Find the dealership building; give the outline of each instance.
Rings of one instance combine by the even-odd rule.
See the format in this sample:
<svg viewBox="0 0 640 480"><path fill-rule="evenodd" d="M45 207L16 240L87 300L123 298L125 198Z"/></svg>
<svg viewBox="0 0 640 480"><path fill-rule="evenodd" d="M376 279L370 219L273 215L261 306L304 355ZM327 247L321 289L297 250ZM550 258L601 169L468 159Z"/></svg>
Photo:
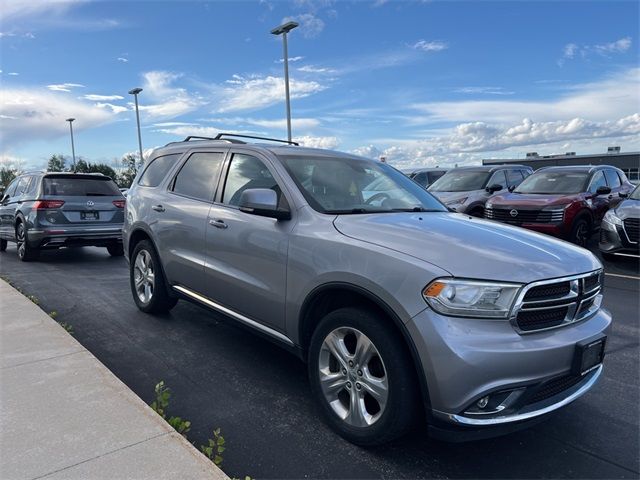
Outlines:
<svg viewBox="0 0 640 480"><path fill-rule="evenodd" d="M607 153L578 155L574 152L568 152L563 154L539 156L536 152L527 153L525 158L515 159L483 159L483 165L497 165L513 163L522 164L532 167L534 170L542 167L553 166L592 165L611 165L620 168L632 182L637 183L640 179L640 152L621 153L620 147L609 147Z"/></svg>

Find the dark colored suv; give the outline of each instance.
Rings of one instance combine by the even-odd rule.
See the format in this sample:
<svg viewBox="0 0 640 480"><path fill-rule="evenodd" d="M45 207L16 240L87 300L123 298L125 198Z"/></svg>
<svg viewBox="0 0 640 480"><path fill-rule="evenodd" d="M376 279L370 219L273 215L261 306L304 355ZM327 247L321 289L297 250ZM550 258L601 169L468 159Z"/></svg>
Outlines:
<svg viewBox="0 0 640 480"><path fill-rule="evenodd" d="M440 168L436 167L426 167L422 168L415 168L403 170L404 174L425 188L427 188L446 173L447 169Z"/></svg>
<svg viewBox="0 0 640 480"><path fill-rule="evenodd" d="M521 183L513 192L497 195L486 204L485 218L519 226L565 239L582 246L586 246L593 232L597 230L606 211L621 201L619 194L625 195L633 190L633 186L621 170L611 166L562 166L541 168Z"/></svg>
<svg viewBox="0 0 640 480"><path fill-rule="evenodd" d="M38 258L41 249L52 249L69 246L105 246L112 256L123 256L122 237L122 227L124 220L125 199L112 179L100 174L55 173L36 172L21 174L6 189L0 201L0 251L6 251L8 241L16 242L18 256L23 262Z"/></svg>

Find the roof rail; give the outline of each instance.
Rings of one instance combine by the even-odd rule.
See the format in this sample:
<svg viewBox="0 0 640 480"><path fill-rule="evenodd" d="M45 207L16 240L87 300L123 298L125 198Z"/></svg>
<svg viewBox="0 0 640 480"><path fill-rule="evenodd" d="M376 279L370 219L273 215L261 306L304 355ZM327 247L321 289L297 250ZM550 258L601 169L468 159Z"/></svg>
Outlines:
<svg viewBox="0 0 640 480"><path fill-rule="evenodd" d="M299 146L300 143L287 140L276 139L267 137L256 136L240 134L226 133L220 133L212 140L225 140L221 137L235 137L253 139L263 140L277 142L284 143L292 145Z"/></svg>
<svg viewBox="0 0 640 480"><path fill-rule="evenodd" d="M192 140L192 139L199 140L212 140L210 141L218 140L222 140L227 141L231 143L243 144L247 143L242 141L233 139L225 139L219 138L221 134L218 135L218 136L214 138L210 137L198 136L187 136L183 142L188 142Z"/></svg>

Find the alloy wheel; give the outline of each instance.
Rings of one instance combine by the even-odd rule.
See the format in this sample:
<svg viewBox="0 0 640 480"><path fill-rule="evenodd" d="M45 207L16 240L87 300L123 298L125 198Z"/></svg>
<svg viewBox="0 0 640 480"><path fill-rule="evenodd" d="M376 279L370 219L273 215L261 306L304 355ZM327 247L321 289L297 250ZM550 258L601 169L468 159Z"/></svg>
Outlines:
<svg viewBox="0 0 640 480"><path fill-rule="evenodd" d="M17 249L17 254L20 259L24 258L26 251L26 235L24 227L24 223L20 222L17 227L16 231Z"/></svg>
<svg viewBox="0 0 640 480"><path fill-rule="evenodd" d="M577 243L581 246L586 246L588 241L588 228L587 224L583 222L584 223L579 224L577 229L576 234Z"/></svg>
<svg viewBox="0 0 640 480"><path fill-rule="evenodd" d="M388 379L383 360L378 350L370 339L359 330L349 327L341 327L330 332L324 340L319 353L318 372L323 395L331 408L345 423L357 427L367 427L372 425L383 415L388 399Z"/></svg>
<svg viewBox="0 0 640 480"><path fill-rule="evenodd" d="M147 304L150 302L153 296L155 284L155 276L153 262L151 255L147 250L140 250L137 255L134 264L134 283L137 296L142 303Z"/></svg>

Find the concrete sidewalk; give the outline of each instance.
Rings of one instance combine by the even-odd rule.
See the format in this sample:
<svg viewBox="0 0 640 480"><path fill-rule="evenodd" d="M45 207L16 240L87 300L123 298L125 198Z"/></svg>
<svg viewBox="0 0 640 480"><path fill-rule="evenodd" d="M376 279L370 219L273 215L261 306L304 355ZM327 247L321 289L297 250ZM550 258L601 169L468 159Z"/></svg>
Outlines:
<svg viewBox="0 0 640 480"><path fill-rule="evenodd" d="M225 474L175 431L58 324L28 299L0 279L0 480L45 478L54 479L227 479Z"/></svg>

